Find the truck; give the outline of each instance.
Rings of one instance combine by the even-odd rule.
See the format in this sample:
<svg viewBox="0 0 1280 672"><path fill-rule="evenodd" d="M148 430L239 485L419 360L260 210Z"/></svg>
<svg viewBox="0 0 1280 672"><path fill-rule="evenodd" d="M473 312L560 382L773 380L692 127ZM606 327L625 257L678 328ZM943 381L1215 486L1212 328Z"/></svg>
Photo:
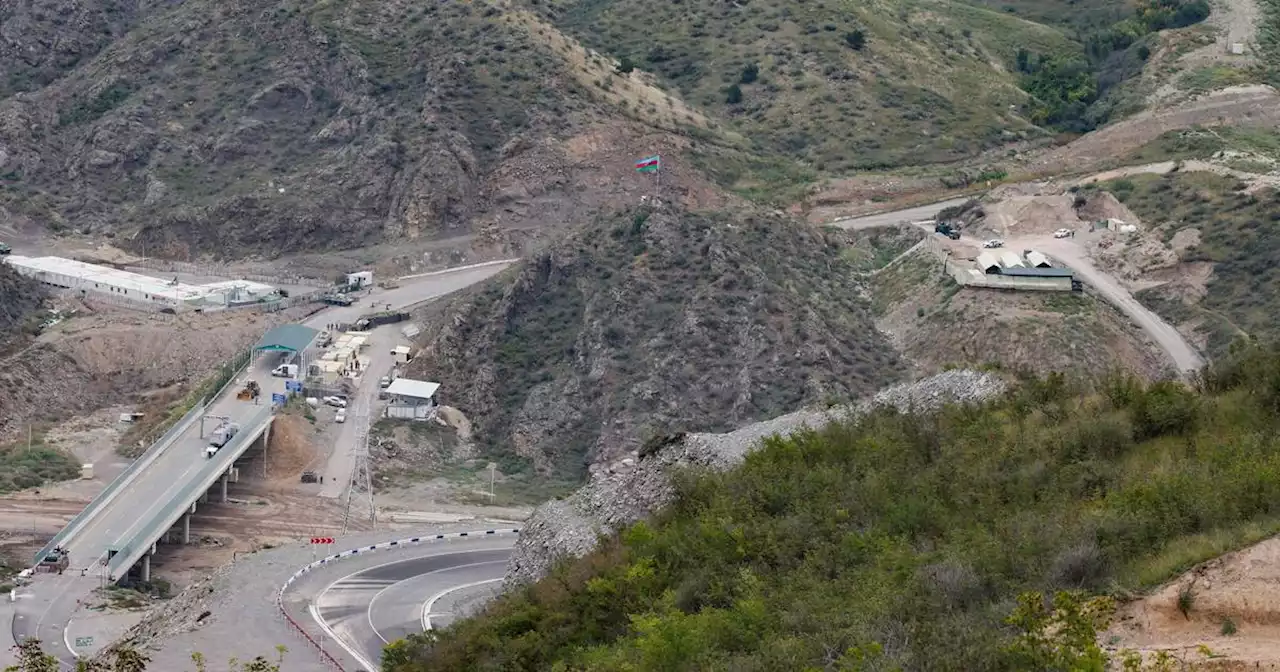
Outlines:
<svg viewBox="0 0 1280 672"><path fill-rule="evenodd" d="M299 368L297 364L281 364L272 370L271 375L277 377L296 378Z"/></svg>
<svg viewBox="0 0 1280 672"><path fill-rule="evenodd" d="M935 232L944 235L953 240L958 240L961 236L960 232L947 222L939 222L935 224Z"/></svg>
<svg viewBox="0 0 1280 672"><path fill-rule="evenodd" d="M360 330L365 330L388 324L392 324L408 320L410 316L407 312L393 311L390 310L366 315L357 320L355 324L356 328Z"/></svg>
<svg viewBox="0 0 1280 672"><path fill-rule="evenodd" d="M353 304L355 300L351 297L342 294L334 293L329 293L321 296L319 300L327 305L342 306L349 306Z"/></svg>
<svg viewBox="0 0 1280 672"><path fill-rule="evenodd" d="M224 422L214 429L210 436L209 443L206 449L206 457L211 458L235 436L239 430L239 426L233 423Z"/></svg>

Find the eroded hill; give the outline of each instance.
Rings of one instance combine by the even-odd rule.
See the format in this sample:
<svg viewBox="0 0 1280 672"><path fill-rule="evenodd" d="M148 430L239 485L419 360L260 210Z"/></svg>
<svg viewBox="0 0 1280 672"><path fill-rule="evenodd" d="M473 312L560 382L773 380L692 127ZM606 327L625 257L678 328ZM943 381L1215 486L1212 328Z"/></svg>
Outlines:
<svg viewBox="0 0 1280 672"><path fill-rule="evenodd" d="M450 303L425 336L428 345L407 371L449 381L441 396L469 417L475 437L511 470L512 453L545 475L581 480L588 465L637 448L648 439L677 431L721 431L817 403L857 397L901 376L904 366L875 326L852 269L835 241L788 219L757 213L726 214L640 206L599 218L480 288Z"/></svg>
<svg viewBox="0 0 1280 672"><path fill-rule="evenodd" d="M660 152L671 159L666 182L705 202L725 190L786 205L803 199L812 180L857 169L962 160L1019 140L1047 140L1053 129L1090 129L1121 107L1107 93L1140 72L1153 33L1204 0L1163 0L1137 8L1089 1L1065 11L1052 2L890 2L862 7L794 0L652 3L618 0L339 3L328 0L191 0L171 4L131 0L32 0L0 7L0 215L16 227L112 236L120 247L151 256L269 256L364 246L476 238L488 248L519 253L545 229L634 203L644 181L623 174L634 158ZM998 175L982 166L966 166L976 180Z"/></svg>

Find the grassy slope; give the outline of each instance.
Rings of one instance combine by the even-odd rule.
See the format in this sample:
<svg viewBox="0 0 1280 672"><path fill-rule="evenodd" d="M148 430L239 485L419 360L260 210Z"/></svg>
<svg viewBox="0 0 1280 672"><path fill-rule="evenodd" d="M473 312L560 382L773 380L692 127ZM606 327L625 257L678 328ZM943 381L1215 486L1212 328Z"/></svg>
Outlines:
<svg viewBox="0 0 1280 672"><path fill-rule="evenodd" d="M788 670L817 669L1029 670L1003 649L1012 633L1002 625L1020 591L1137 588L1160 582L1187 566L1275 527L1280 488L1280 447L1275 410L1280 409L1280 348L1216 368L1203 397L1172 382L1143 387L1116 381L1102 394L1083 394L1054 379L1026 383L1010 397L980 409L951 409L925 419L887 414L793 438L769 441L737 471L687 479L677 503L652 525L638 525L590 557L561 567L548 579L490 605L483 616L455 624L433 647L416 638L398 648L390 672L445 670ZM865 666L857 665L858 650L877 659Z"/></svg>
<svg viewBox="0 0 1280 672"><path fill-rule="evenodd" d="M840 257L838 246L821 233L781 218L759 215L635 209L603 216L480 289L458 299L444 316L431 321L430 345L409 369L449 380L447 403L459 407L472 422L478 439L497 455L521 455L544 473L579 480L585 464L635 448L651 434L683 430L721 431L828 399L857 397L900 375L901 365L887 342L875 331L850 265ZM518 471L520 464L502 464L505 472Z"/></svg>
<svg viewBox="0 0 1280 672"><path fill-rule="evenodd" d="M547 0L536 5L551 21L598 51L633 60L639 67L655 72L688 101L722 118L766 152L800 158L822 171L904 164L916 164L960 158L1019 136L1038 132L1009 108L1025 99L1007 69L1019 46L1047 54L1071 49L1070 42L1060 31L1006 14L956 2L923 0L882 1L856 5L832 1L802 3L783 0L731 3L709 0L659 4L638 0ZM741 85L744 100L735 106L726 102L726 88L741 81L744 68L751 63L759 66L759 80ZM844 37L856 29L866 34L866 47L850 49Z"/></svg>
<svg viewBox="0 0 1280 672"><path fill-rule="evenodd" d="M1185 261L1213 261L1215 270L1207 286L1207 296L1195 307L1165 298L1159 288L1140 292L1138 297L1174 323L1203 317L1203 327L1209 333L1208 348L1212 356L1222 356L1240 331L1265 340L1280 337L1280 268L1275 265L1280 256L1280 192L1268 188L1249 195L1236 189L1241 185L1236 179L1211 173L1174 173L1167 176L1142 175L1104 185L1143 220L1155 224L1164 224L1167 235L1183 227L1199 228L1202 242L1183 256Z"/></svg>

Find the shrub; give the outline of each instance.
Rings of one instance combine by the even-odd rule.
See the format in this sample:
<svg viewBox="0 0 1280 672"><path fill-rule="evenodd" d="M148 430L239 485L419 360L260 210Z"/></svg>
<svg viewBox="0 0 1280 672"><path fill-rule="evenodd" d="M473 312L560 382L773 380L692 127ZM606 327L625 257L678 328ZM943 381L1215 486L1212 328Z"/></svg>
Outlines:
<svg viewBox="0 0 1280 672"><path fill-rule="evenodd" d="M745 66L741 74L740 81L741 84L750 84L758 80L759 68L757 64L753 63Z"/></svg>
<svg viewBox="0 0 1280 672"><path fill-rule="evenodd" d="M736 105L742 102L743 98L743 94L741 89L737 83L728 87L726 91L726 103L730 105Z"/></svg>
<svg viewBox="0 0 1280 672"><path fill-rule="evenodd" d="M859 29L845 33L844 40L848 47L856 51L860 51L865 47L866 41L865 33Z"/></svg>

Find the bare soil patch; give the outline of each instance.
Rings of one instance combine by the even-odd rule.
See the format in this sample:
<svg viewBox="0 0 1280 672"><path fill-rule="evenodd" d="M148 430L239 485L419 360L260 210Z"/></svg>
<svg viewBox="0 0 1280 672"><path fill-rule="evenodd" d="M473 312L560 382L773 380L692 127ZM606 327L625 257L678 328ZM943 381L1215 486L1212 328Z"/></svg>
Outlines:
<svg viewBox="0 0 1280 672"><path fill-rule="evenodd" d="M1202 663L1203 669L1224 670L1280 669L1280 585L1280 539L1272 538L1248 548L1222 556L1198 566L1148 595L1120 606L1113 626L1101 636L1106 645L1146 652L1165 650L1190 653L1202 645L1210 649L1216 657Z"/></svg>

